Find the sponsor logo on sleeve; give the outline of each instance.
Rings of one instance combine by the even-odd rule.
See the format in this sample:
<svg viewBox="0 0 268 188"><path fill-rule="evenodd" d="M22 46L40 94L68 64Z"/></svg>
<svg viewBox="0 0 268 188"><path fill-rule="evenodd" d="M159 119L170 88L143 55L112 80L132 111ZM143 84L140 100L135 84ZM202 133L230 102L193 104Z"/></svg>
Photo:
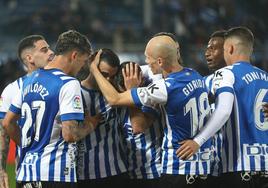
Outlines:
<svg viewBox="0 0 268 188"><path fill-rule="evenodd" d="M73 99L73 108L76 110L81 110L82 108L82 104L81 97L79 96L75 96Z"/></svg>
<svg viewBox="0 0 268 188"><path fill-rule="evenodd" d="M154 92L154 91L159 89L159 87L156 87L156 84L150 84L152 85L148 86L148 89L151 93L152 95Z"/></svg>

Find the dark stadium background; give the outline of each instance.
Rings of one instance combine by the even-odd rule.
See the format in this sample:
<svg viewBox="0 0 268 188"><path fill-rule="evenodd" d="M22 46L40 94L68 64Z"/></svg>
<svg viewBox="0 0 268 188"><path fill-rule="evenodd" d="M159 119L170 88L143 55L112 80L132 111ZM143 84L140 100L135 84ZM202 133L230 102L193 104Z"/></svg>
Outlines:
<svg viewBox="0 0 268 188"><path fill-rule="evenodd" d="M63 32L69 29L75 29L88 36L95 49L104 47L112 49L119 54L121 60L133 60L141 64L145 63L143 53L145 45L152 34L162 31L175 33L180 44L183 61L186 66L195 68L203 75L208 75L204 53L209 36L213 31L221 29L228 29L229 27L241 25L249 27L253 32L255 36L255 44L254 55L252 59L253 64L263 69L268 70L268 1L264 0L253 1L249 0L137 0L37 0L0 0L0 93L8 83L25 74L23 68L17 58L16 53L16 46L19 40L26 35L35 34L43 34L53 48L58 35ZM9 171L14 175L14 165L9 165ZM10 182L15 182L11 177ZM14 184L10 185L13 188Z"/></svg>

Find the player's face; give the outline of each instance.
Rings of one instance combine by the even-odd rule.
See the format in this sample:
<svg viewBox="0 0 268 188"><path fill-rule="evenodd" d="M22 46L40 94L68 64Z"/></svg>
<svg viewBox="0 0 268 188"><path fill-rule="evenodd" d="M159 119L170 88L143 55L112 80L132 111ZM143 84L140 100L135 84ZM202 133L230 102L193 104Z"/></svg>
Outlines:
<svg viewBox="0 0 268 188"><path fill-rule="evenodd" d="M208 67L211 71L215 71L225 66L226 65L224 59L223 53L223 49L224 39L220 37L214 37L209 40L205 54L205 55L207 62Z"/></svg>
<svg viewBox="0 0 268 188"><path fill-rule="evenodd" d="M37 68L42 68L48 64L48 62L52 60L54 55L53 51L49 48L49 46L45 40L40 40L34 43L35 47L32 51L32 60Z"/></svg>
<svg viewBox="0 0 268 188"><path fill-rule="evenodd" d="M145 53L145 61L149 66L153 74L160 74L162 73L161 68L158 63L157 60L158 59L156 59L150 55L150 51L146 48Z"/></svg>
<svg viewBox="0 0 268 188"><path fill-rule="evenodd" d="M118 68L117 67L113 67L109 65L109 64L104 61L101 61L99 65L99 69L102 75L111 83L113 83L118 70Z"/></svg>

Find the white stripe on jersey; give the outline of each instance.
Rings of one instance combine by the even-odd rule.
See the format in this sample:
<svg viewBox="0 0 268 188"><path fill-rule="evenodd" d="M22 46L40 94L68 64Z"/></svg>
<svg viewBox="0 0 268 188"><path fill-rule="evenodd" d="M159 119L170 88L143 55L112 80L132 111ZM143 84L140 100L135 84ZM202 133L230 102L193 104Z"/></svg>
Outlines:
<svg viewBox="0 0 268 188"><path fill-rule="evenodd" d="M53 71L52 73L55 75L64 75L66 74L61 71Z"/></svg>
<svg viewBox="0 0 268 188"><path fill-rule="evenodd" d="M39 70L34 72L31 76L35 78L39 83L49 90L50 97L45 102L47 105L43 116L41 117L43 120L40 126L43 134L39 141L37 141L31 137L32 143L23 147L21 152L23 156L21 159L22 163L18 173L17 180L20 181L45 181L76 182L75 163L75 154L76 146L72 143L65 142L61 134L62 129L61 125L56 123L57 114L64 117L66 121L69 120L83 120L83 114L82 101L81 104L81 108L76 104L74 107L73 102L74 97L78 97L81 98L80 85L78 81L74 79L70 80L69 82L60 80L60 76L54 77L52 70ZM24 104L30 103L36 101L35 97L39 95L31 91L25 95L29 95L24 98ZM29 80L25 80L23 85L24 89L32 83L31 77ZM54 82L46 84L46 77L54 78ZM42 75L39 77L34 76L37 74ZM59 91L55 90L56 87ZM31 124L31 129L33 129ZM21 126L25 126L25 124Z"/></svg>
<svg viewBox="0 0 268 188"><path fill-rule="evenodd" d="M62 76L60 77L62 81L63 80L74 79L72 77L68 76Z"/></svg>
<svg viewBox="0 0 268 188"><path fill-rule="evenodd" d="M131 124L129 113L125 111L127 109L123 109L121 114L123 125L123 142L126 146L127 164L129 165L127 166L130 178L137 179L149 179L156 178L160 177L161 165L161 152L162 128L162 124L158 121L161 119L155 121L153 125L142 133L134 134Z"/></svg>
<svg viewBox="0 0 268 188"><path fill-rule="evenodd" d="M101 113L103 119L97 127L94 132L90 133L85 139L81 140L78 144L78 163L78 179L81 180L93 179L104 178L110 176L117 175L126 172L126 168L121 156L120 155L120 143L118 133L118 122L116 118L116 109L112 109L106 102L104 98L101 93L95 90L88 90L83 88L82 91L85 101L86 107L89 113L94 116L95 115Z"/></svg>
<svg viewBox="0 0 268 188"><path fill-rule="evenodd" d="M46 161L50 161L51 155L47 155L46 153L51 153L53 150L56 144L57 143L54 143L50 145L52 146L48 148L47 147L46 152L43 152L41 158L43 159L40 162L40 166L46 166L44 165L48 162ZM42 170L40 170L40 175L44 180L42 181L49 181L49 169L50 171L49 167L45 168L42 168Z"/></svg>
<svg viewBox="0 0 268 188"><path fill-rule="evenodd" d="M236 143L233 143L234 146L236 146L237 158L237 167L236 171L241 171L242 169L242 159L243 155L241 155L240 148L241 148L240 137L240 129L239 125L240 125L239 119L239 115L238 106L237 97L235 93L234 96L234 104L235 120L235 124L234 124L236 131ZM233 164L234 162L232 158ZM234 132L233 134L235 134Z"/></svg>

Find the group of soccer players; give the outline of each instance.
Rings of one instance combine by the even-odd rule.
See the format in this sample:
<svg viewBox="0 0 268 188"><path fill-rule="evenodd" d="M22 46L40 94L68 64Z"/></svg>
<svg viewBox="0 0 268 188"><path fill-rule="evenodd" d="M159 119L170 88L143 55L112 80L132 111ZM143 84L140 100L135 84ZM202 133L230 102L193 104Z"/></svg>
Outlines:
<svg viewBox="0 0 268 188"><path fill-rule="evenodd" d="M146 45L145 52L147 66L140 66L134 62L120 62L119 58L112 50L104 48L94 53L90 43L86 37L78 32L71 30L59 35L54 54L50 49L44 38L38 35L31 35L21 40L18 47L18 56L28 69L28 74L7 86L1 96L0 117L1 125L18 146L17 187L66 187L105 187L109 186L122 187L200 187L268 187L268 123L265 118L263 105L268 101L268 73L251 65L250 59L253 52L254 36L247 27L235 27L225 31L217 31L211 35L205 54L209 68L212 74L202 78L195 70L183 67L178 42L171 33L159 33L152 37ZM87 77L79 83L75 77L82 67L90 71ZM8 187L7 179L2 164L0 186ZM6 154L0 152L4 159ZM5 143L1 139L1 146Z"/></svg>

